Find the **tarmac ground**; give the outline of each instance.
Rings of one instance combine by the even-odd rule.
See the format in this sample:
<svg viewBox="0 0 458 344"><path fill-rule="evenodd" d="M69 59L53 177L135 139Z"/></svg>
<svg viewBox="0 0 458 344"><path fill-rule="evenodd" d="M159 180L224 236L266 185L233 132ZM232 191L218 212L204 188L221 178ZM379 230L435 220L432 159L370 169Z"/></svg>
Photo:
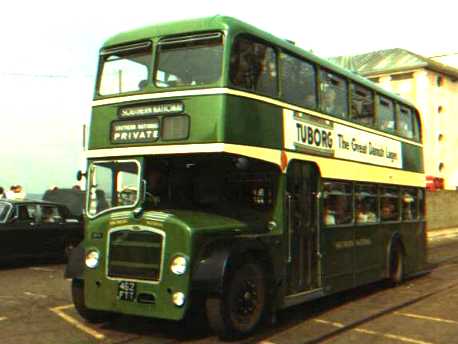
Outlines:
<svg viewBox="0 0 458 344"><path fill-rule="evenodd" d="M280 344L309 343L410 343L418 344L455 343L458 337L458 228L433 231L428 236L428 257L430 273L406 281L398 287L388 288L382 283L377 283L330 296L281 311L275 325L261 327L254 337L248 338L242 343ZM71 302L70 281L63 278L64 264L42 263L33 266L21 264L0 267L0 331L2 344L55 344L130 343L134 344L153 343L187 343L194 344L219 343L218 338L214 336L206 326L194 332L184 331L180 324L160 323L144 318L121 316L111 322L98 325L88 324L77 314Z"/></svg>

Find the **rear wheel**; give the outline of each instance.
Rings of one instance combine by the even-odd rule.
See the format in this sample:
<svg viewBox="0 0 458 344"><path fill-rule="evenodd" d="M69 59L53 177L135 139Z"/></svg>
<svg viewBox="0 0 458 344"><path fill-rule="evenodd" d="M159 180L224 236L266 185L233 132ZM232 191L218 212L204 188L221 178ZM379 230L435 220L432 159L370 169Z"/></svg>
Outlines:
<svg viewBox="0 0 458 344"><path fill-rule="evenodd" d="M91 323L98 323L107 321L113 318L113 314L111 313L102 311L94 310L87 308L85 304L84 293L84 280L78 279L72 279L72 296L73 302L78 313L87 321Z"/></svg>
<svg viewBox="0 0 458 344"><path fill-rule="evenodd" d="M257 327L261 320L266 308L266 288L265 277L262 269L256 263L246 263L239 267L234 269L229 278L228 282L225 286L222 296L209 297L206 302L207 317L211 327L221 339L226 339L235 338L248 335Z"/></svg>

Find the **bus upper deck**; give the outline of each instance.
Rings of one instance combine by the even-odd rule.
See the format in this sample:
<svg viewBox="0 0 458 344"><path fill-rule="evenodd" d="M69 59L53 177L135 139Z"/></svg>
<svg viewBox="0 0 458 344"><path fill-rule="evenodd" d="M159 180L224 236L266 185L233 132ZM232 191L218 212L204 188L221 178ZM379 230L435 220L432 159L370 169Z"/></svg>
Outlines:
<svg viewBox="0 0 458 344"><path fill-rule="evenodd" d="M295 154L306 153L319 164L325 164L328 157L407 171L401 179L394 179L384 170L375 174L387 176L383 182L408 185L412 176L421 187L423 167L421 137L421 125L418 113L412 104L366 80L313 55L287 42L232 18L214 17L155 26L120 34L108 40L102 48L91 124L88 157L127 156L142 154L179 153L184 147L199 152L218 152L241 151L229 145L241 146L252 152L252 157L267 156L271 162L281 163L279 151ZM325 168L323 175L330 178L340 177L334 170ZM358 164L353 164L344 170L353 171L358 169Z"/></svg>

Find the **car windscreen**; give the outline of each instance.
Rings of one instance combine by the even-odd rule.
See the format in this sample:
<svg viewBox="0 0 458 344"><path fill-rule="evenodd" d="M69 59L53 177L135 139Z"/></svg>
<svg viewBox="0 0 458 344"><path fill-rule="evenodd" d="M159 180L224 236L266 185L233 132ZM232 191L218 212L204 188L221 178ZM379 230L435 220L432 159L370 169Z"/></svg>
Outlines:
<svg viewBox="0 0 458 344"><path fill-rule="evenodd" d="M7 214L9 213L9 209L12 207L9 204L5 203L0 203L0 223L2 223L6 221Z"/></svg>

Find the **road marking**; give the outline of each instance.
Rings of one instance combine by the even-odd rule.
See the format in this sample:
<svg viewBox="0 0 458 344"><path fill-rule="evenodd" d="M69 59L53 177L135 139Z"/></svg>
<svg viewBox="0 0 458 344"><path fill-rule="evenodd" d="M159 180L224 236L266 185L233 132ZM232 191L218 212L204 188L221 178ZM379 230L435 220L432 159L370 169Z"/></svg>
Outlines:
<svg viewBox="0 0 458 344"><path fill-rule="evenodd" d="M105 335L102 334L87 326L81 322L63 312L63 310L71 308L75 308L74 307L73 303L69 305L59 306L58 307L50 308L50 310L62 318L66 321L80 330L90 335L95 338L100 340L105 339Z"/></svg>
<svg viewBox="0 0 458 344"><path fill-rule="evenodd" d="M394 313L394 314L412 318L434 321L439 322L451 324L458 324L458 321L453 320L427 316L409 313L397 312Z"/></svg>
<svg viewBox="0 0 458 344"><path fill-rule="evenodd" d="M38 294L30 292L24 292L25 295L33 297L42 298L47 298L48 296L42 294Z"/></svg>
<svg viewBox="0 0 458 344"><path fill-rule="evenodd" d="M315 322L320 323L321 323L334 326L334 327L343 328L344 326L344 325L340 323L334 322L329 321L320 319L314 319Z"/></svg>
<svg viewBox="0 0 458 344"><path fill-rule="evenodd" d="M55 270L53 269L48 268L36 267L30 267L29 269L31 270L38 271L51 272L55 272Z"/></svg>
<svg viewBox="0 0 458 344"><path fill-rule="evenodd" d="M382 333L370 330L359 328L355 328L351 330L358 332L359 333L360 333L387 338L396 340L407 343L420 344L434 344L432 343L401 336L388 333ZM315 322L331 325L335 327L342 328L346 327L345 326L345 325L337 322L333 322L321 319L314 319Z"/></svg>

